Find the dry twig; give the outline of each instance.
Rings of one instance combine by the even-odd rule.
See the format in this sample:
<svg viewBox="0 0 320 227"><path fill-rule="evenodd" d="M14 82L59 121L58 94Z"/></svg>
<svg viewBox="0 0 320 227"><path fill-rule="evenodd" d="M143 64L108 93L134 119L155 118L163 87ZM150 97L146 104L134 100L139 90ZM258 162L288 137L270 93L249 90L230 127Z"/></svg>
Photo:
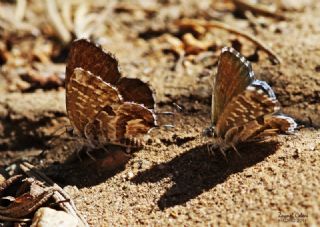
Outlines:
<svg viewBox="0 0 320 227"><path fill-rule="evenodd" d="M28 193L23 194L20 197L14 198L20 202L14 202L8 207L4 207L0 206L0 215L2 215L13 218L19 218L24 217L31 213L40 207L50 199L54 192L54 188L47 188L49 189L45 190L40 194L36 196L33 196Z"/></svg>
<svg viewBox="0 0 320 227"><path fill-rule="evenodd" d="M22 20L24 17L26 11L27 1L25 0L18 0L17 2L15 14L15 20L18 21L22 21Z"/></svg>
<svg viewBox="0 0 320 227"><path fill-rule="evenodd" d="M241 36L249 40L258 46L264 51L271 57L272 62L279 64L281 63L281 59L268 47L261 41L258 39L247 33L245 33L239 30L234 28L227 24L221 22L215 21L209 21L194 19L181 19L183 20L179 20L175 23L179 26L184 27L197 27L201 26L207 29L214 28L219 28L233 33Z"/></svg>
<svg viewBox="0 0 320 227"><path fill-rule="evenodd" d="M55 0L46 0L48 15L50 19L58 34L64 43L67 43L71 41L71 35L67 28L65 27L61 17L60 16L57 5Z"/></svg>
<svg viewBox="0 0 320 227"><path fill-rule="evenodd" d="M52 196L56 202L57 203L58 203L63 210L79 219L79 223L81 223L83 227L85 227L89 226L87 222L85 220L80 214L76 208L74 203L68 194L59 186L46 176L42 173L34 168L31 164L27 162L20 163L20 167L24 173L30 177L32 177L39 181L44 183L45 186L51 187L55 190L54 191ZM59 203L62 201L66 201L68 202Z"/></svg>
<svg viewBox="0 0 320 227"><path fill-rule="evenodd" d="M243 11L250 11L256 14L269 17L275 18L280 20L284 20L285 18L285 16L280 14L266 6L261 4L255 3L255 4L250 2L246 0L232 0L234 4L235 4L237 8Z"/></svg>
<svg viewBox="0 0 320 227"><path fill-rule="evenodd" d="M0 215L0 220L4 221L13 222L30 222L31 220L32 219L24 218L17 218L9 217L2 215Z"/></svg>

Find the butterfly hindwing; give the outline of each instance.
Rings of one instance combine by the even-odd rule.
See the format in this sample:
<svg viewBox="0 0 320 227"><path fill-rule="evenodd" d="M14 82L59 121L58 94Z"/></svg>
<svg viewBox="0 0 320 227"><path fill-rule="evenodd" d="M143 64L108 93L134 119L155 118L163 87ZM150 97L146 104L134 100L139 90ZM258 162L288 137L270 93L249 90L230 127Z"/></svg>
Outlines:
<svg viewBox="0 0 320 227"><path fill-rule="evenodd" d="M276 129L280 132L287 133L293 133L296 127L297 127L297 123L295 122L293 118L290 117L283 114L275 114L277 115L267 116L265 119L265 123L268 127L269 128Z"/></svg>
<svg viewBox="0 0 320 227"><path fill-rule="evenodd" d="M121 75L119 68L117 59L110 53L105 52L102 48L93 43L86 39L78 39L73 42L71 46L67 62L68 61L66 69L66 84L68 84L70 78L75 68L81 68L92 73L93 74L98 76L104 81L111 84L115 83L120 79Z"/></svg>
<svg viewBox="0 0 320 227"><path fill-rule="evenodd" d="M260 85L249 85L244 91L233 98L226 106L217 123L216 128L217 135L223 138L229 129L241 126L264 115L272 114L280 110L280 106L276 98L270 95L265 89L266 87L271 89L266 83L261 81L265 86L263 87Z"/></svg>
<svg viewBox="0 0 320 227"><path fill-rule="evenodd" d="M142 139L139 137L147 133L148 133L151 128L156 126L156 122L154 121L155 117L152 112L141 105L127 102L126 102L119 106L119 107L116 111L116 115L113 120L109 122L110 127L115 128L115 140L121 143L131 143L131 141L134 141L133 138Z"/></svg>
<svg viewBox="0 0 320 227"><path fill-rule="evenodd" d="M150 88L147 83L144 82L138 79L132 78L127 78L123 77L117 82L116 86L121 94L124 100L125 101L129 101L141 104L150 109L154 109L155 108L154 93Z"/></svg>
<svg viewBox="0 0 320 227"><path fill-rule="evenodd" d="M100 111L95 118L93 122L89 123L86 129L86 134L90 139L92 141L97 141L98 144L109 144L120 145L128 147L141 147L143 143L140 136L146 134L151 128L156 126L155 117L151 111L143 106L142 105L128 102L124 102L115 108L108 106Z"/></svg>
<svg viewBox="0 0 320 227"><path fill-rule="evenodd" d="M242 142L246 142L252 140L260 140L268 136L273 136L279 133L292 133L297 126L294 120L290 117L280 114L271 115L261 116L256 119L249 122L240 126L236 126L233 128L228 130L227 134L225 137L225 143L230 144L237 144Z"/></svg>

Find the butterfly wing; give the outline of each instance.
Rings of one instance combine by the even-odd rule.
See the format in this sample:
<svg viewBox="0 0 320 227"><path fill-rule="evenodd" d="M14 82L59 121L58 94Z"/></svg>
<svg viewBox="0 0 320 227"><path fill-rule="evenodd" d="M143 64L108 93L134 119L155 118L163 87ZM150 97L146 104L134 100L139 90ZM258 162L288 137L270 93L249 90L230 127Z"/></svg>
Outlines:
<svg viewBox="0 0 320 227"><path fill-rule="evenodd" d="M245 59L241 54L232 48L228 47L223 48L219 61L217 73L214 79L213 85L212 104L212 125L216 125L218 120L225 108L228 103L231 99L245 90L254 80L254 74L250 62Z"/></svg>
<svg viewBox="0 0 320 227"><path fill-rule="evenodd" d="M69 80L75 68L81 68L92 73L93 74L98 76L104 81L108 83L113 85L120 79L121 75L118 64L118 62L114 56L110 53L105 52L101 47L93 43L86 39L78 39L72 43L68 57L66 71L66 86L69 82Z"/></svg>
<svg viewBox="0 0 320 227"><path fill-rule="evenodd" d="M241 126L237 126L232 129L228 130L228 135L226 139L226 143L235 144L247 141L254 140L260 140L268 136L273 136L279 133L293 133L297 125L295 121L290 117L286 116L282 114L276 114L274 115L268 115L259 117L255 120L249 122Z"/></svg>
<svg viewBox="0 0 320 227"><path fill-rule="evenodd" d="M81 68L75 68L69 79L69 81L66 85L66 104L67 112L70 122L73 127L79 134L84 136L85 128L88 123L93 121L98 113L106 106L117 106L123 102L121 97L119 94L117 89L111 85L105 82L100 78L96 76L90 72L85 70Z"/></svg>
<svg viewBox="0 0 320 227"><path fill-rule="evenodd" d="M265 117L264 121L266 126L267 126L267 130L268 128L272 129L276 129L278 131L276 132L290 133L288 134L293 133L297 126L297 124L294 120L294 119L290 117L283 114L278 114L274 115ZM260 135L262 135L261 133Z"/></svg>
<svg viewBox="0 0 320 227"><path fill-rule="evenodd" d="M138 79L122 77L116 85L118 89L124 100L125 101L129 101L141 104L150 109L154 109L155 108L155 104L154 93L146 83Z"/></svg>

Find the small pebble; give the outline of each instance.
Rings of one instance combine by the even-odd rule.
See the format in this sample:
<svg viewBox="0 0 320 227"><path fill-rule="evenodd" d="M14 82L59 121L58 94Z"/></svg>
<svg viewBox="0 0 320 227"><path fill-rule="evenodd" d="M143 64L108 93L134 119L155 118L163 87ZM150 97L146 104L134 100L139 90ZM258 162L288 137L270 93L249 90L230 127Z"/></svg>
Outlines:
<svg viewBox="0 0 320 227"><path fill-rule="evenodd" d="M128 174L128 179L130 179L134 177L134 173L130 171Z"/></svg>

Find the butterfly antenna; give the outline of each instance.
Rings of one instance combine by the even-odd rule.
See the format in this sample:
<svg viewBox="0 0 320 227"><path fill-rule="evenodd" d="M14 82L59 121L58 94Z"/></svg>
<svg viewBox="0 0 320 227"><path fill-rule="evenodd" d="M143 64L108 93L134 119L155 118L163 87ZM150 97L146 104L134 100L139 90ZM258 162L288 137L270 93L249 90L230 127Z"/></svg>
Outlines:
<svg viewBox="0 0 320 227"><path fill-rule="evenodd" d="M173 103L174 108L175 107L173 112L171 111L156 112L157 116L158 115L173 116L174 120L173 118L174 123L176 121L175 118L176 114L179 113L183 112L183 108L179 105L177 103ZM162 127L166 129L169 129L174 128L174 124L166 124L159 126L159 128Z"/></svg>
<svg viewBox="0 0 320 227"><path fill-rule="evenodd" d="M61 129L66 128L66 127L67 126L62 126L58 128L48 136L53 137L53 138L48 141L45 146L46 147L48 147L54 143L52 142L54 142L59 138L65 133L66 133L66 130L65 130L60 133L58 133ZM44 148L39 155L40 158L44 158L45 153L49 150L46 148ZM68 125L67 127L68 128Z"/></svg>
<svg viewBox="0 0 320 227"><path fill-rule="evenodd" d="M179 110L177 111L181 113L184 112L182 107L181 106L174 102L173 105L175 108L175 110Z"/></svg>
<svg viewBox="0 0 320 227"><path fill-rule="evenodd" d="M186 90L190 89L189 88L184 86L176 86L166 85L163 87L171 89L178 89L183 90L181 89Z"/></svg>
<svg viewBox="0 0 320 227"><path fill-rule="evenodd" d="M159 112L155 112L156 115L160 115L173 116L177 113L179 112L179 113L183 112L183 108L179 105L177 103L173 103L173 105L175 108L173 112L171 111L165 111Z"/></svg>

